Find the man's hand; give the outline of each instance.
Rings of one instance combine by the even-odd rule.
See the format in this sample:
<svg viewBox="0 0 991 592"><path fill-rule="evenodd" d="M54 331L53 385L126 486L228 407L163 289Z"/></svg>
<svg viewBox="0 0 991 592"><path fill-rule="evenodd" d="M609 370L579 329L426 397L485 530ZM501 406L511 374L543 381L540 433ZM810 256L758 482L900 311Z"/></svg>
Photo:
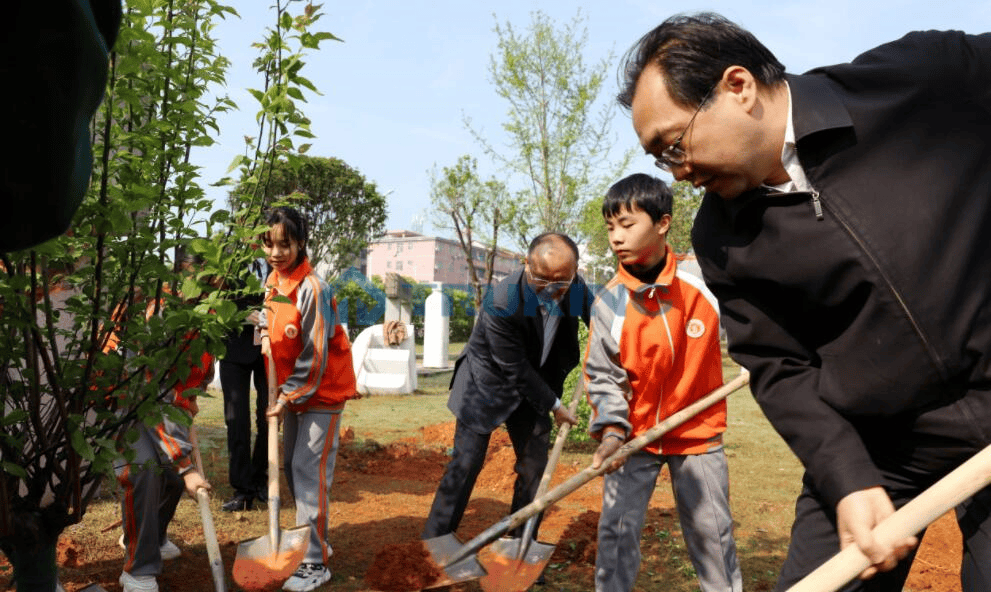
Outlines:
<svg viewBox="0 0 991 592"><path fill-rule="evenodd" d="M195 468L182 475L184 481L186 492L195 500L197 489L204 488L209 491L211 489L211 485L205 479Z"/></svg>
<svg viewBox="0 0 991 592"><path fill-rule="evenodd" d="M559 405L552 413L557 424L562 425L566 423L573 425L577 424L577 418L563 405Z"/></svg>
<svg viewBox="0 0 991 592"><path fill-rule="evenodd" d="M878 540L872 533L872 529L896 510L883 488L879 486L850 493L837 504L837 527L841 550L854 543L872 564L857 577L863 580L869 579L878 573L891 570L917 545L918 541L914 536L895 541Z"/></svg>
<svg viewBox="0 0 991 592"><path fill-rule="evenodd" d="M261 354L268 358L271 354L271 340L268 334L263 334L260 339L260 350Z"/></svg>
<svg viewBox="0 0 991 592"><path fill-rule="evenodd" d="M594 454L591 466L592 469L598 469L606 459L613 455L625 442L625 437L624 432L612 430L603 430L601 442ZM625 458L614 462L607 468L606 472L611 473L617 470L625 463ZM608 434L617 434L612 436Z"/></svg>

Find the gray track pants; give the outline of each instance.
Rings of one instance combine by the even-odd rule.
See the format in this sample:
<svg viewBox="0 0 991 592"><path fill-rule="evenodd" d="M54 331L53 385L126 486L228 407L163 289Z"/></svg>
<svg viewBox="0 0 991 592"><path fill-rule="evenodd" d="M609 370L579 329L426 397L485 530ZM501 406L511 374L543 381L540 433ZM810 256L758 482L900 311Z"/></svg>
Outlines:
<svg viewBox="0 0 991 592"><path fill-rule="evenodd" d="M285 413L283 427L283 448L287 482L295 498L296 512L296 526L308 525L310 529L309 543L303 562L326 564L332 552L331 546L326 542L328 528L329 493L333 478L339 442L339 427L341 411L312 410L299 414Z"/></svg>
<svg viewBox="0 0 991 592"><path fill-rule="evenodd" d="M657 455L642 451L631 456L619 470L604 477L603 505L598 528L598 545L595 574L596 592L629 592L633 588L641 562L640 541L649 501L662 465L666 462L670 471L677 510L687 549L703 592L742 592L742 579L736 552L729 502L728 471L724 450L720 449L697 455Z"/></svg>

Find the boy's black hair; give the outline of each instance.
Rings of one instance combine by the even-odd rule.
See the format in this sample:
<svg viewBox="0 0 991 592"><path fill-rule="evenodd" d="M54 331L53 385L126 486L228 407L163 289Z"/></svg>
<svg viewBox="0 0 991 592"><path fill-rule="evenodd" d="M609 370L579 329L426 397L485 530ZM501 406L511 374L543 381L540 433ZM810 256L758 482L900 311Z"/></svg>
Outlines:
<svg viewBox="0 0 991 592"><path fill-rule="evenodd" d="M307 257L306 246L308 242L308 224L306 220L300 212L292 207L284 206L280 206L270 210L265 221L269 226L282 225L288 238L296 240L300 245L299 254L295 263L297 265ZM263 242L269 240L267 231L262 237Z"/></svg>
<svg viewBox="0 0 991 592"><path fill-rule="evenodd" d="M606 193L602 206L602 216L607 219L620 214L623 209L633 210L633 206L646 212L651 218L653 222L658 222L664 214L672 215L673 201L673 195L667 184L661 179L642 173L637 173L628 176L613 184Z"/></svg>

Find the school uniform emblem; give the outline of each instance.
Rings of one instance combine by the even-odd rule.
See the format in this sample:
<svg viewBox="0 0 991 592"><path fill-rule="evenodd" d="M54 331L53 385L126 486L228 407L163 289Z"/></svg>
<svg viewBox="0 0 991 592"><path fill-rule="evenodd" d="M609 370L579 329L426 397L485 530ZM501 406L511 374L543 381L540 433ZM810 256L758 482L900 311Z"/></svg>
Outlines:
<svg viewBox="0 0 991 592"><path fill-rule="evenodd" d="M291 324L287 324L284 329L285 336L289 339L295 339L298 335L299 330L295 325Z"/></svg>
<svg viewBox="0 0 991 592"><path fill-rule="evenodd" d="M692 338L700 338L705 332L705 325L700 319L694 318L688 322L686 329L686 334Z"/></svg>

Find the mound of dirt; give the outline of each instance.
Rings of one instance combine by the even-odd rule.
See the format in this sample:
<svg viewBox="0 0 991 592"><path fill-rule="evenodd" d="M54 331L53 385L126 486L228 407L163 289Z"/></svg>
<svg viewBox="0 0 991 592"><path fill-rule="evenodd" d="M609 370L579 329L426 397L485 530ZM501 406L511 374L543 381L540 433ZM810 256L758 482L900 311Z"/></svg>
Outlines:
<svg viewBox="0 0 991 592"><path fill-rule="evenodd" d="M423 427L422 437L382 446L367 441L357 444L346 427L343 433L334 484L331 491L329 542L334 546L330 564L334 574L331 583L320 589L348 591L421 589L422 585L410 579L433 577L419 538L436 486L449 459L447 452L453 441L454 423ZM602 492L600 479L573 493L545 513L539 539L557 545L551 563L563 566L553 576L591 587L596 549L596 531ZM61 580L67 592L76 592L95 582L110 592L121 590L117 580L123 565L123 553L116 543L120 529L100 532L107 524L69 527L63 534L58 553ZM505 430L497 430L491 440L487 460L457 536L466 541L506 515L512 493L514 454ZM167 562L159 581L162 589L207 592L214 589L196 503L185 500L169 529L169 536L184 551L180 558ZM960 534L951 514L932 524L921 546L906 587L914 591L959 592ZM262 508L234 515L214 511L226 573L230 574L239 542L265 534L267 512ZM672 530L677 529L669 486L659 486L651 503L652 516ZM552 485L573 475L585 466L578 462L561 464ZM283 488L283 526L292 520L291 497ZM9 586L10 566L0 558L0 590ZM451 586L450 591L476 592L478 584ZM211 475L214 483L225 483L226 474ZM483 560L485 548L478 555Z"/></svg>
<svg viewBox="0 0 991 592"><path fill-rule="evenodd" d="M373 589L385 592L397 592L418 591L440 580L444 572L432 559L426 547L418 540L410 543L386 545L376 556L365 577L365 583Z"/></svg>

